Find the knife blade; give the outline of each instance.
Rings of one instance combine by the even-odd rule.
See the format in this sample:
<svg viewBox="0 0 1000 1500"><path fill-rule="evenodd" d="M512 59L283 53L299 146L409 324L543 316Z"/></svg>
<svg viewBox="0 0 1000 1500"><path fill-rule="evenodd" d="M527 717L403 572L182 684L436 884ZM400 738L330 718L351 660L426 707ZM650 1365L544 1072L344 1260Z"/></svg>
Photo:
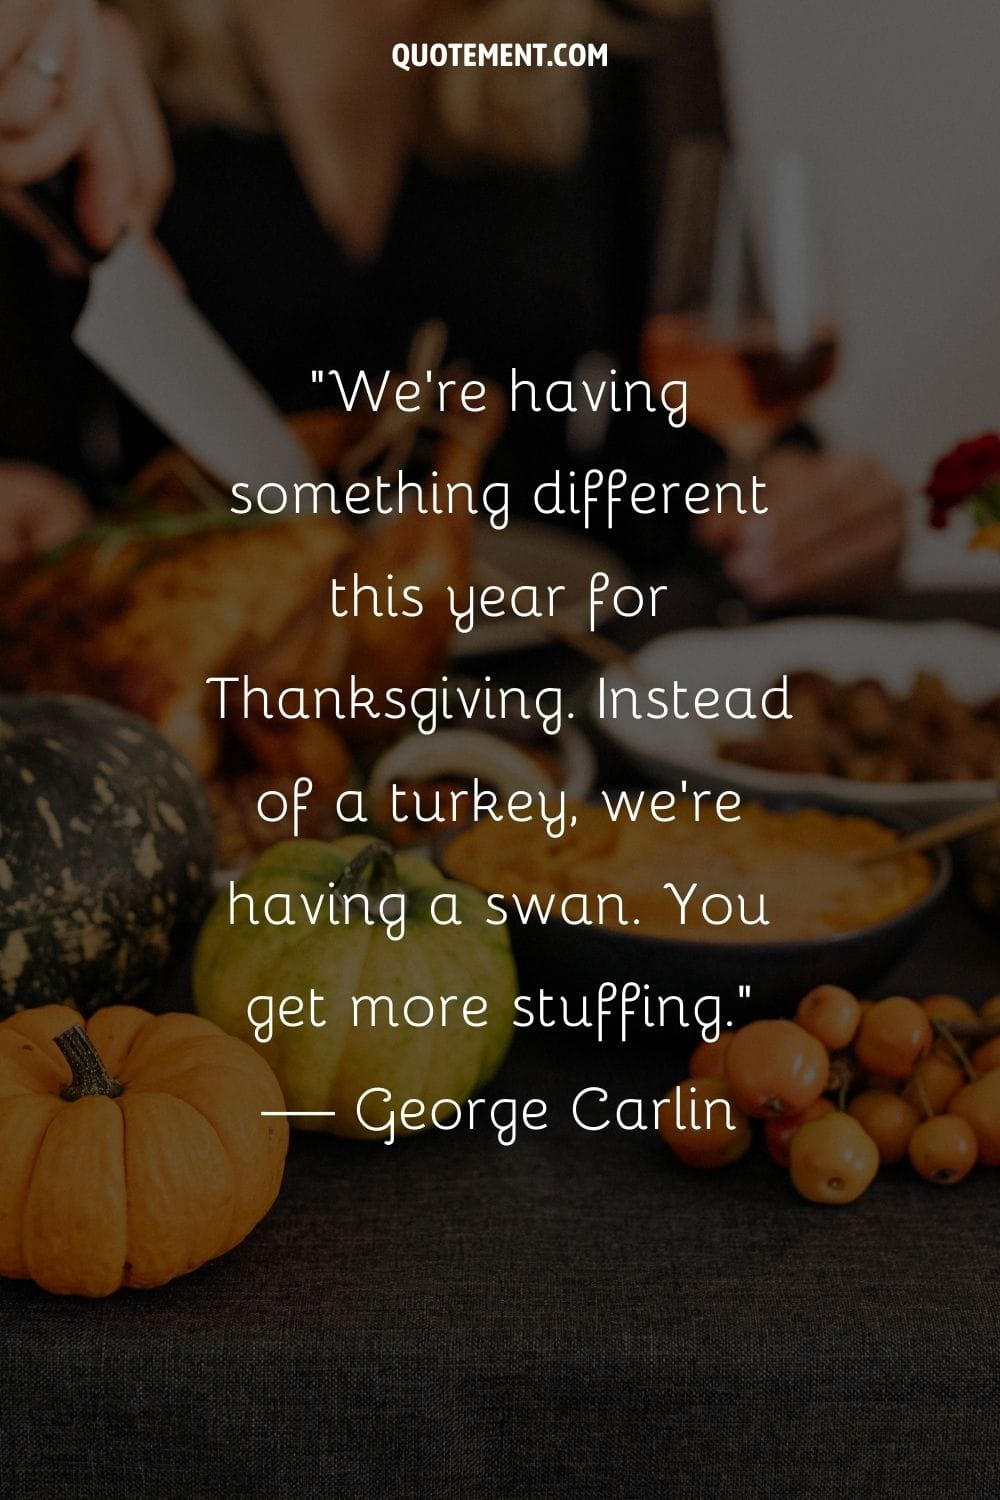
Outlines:
<svg viewBox="0 0 1000 1500"><path fill-rule="evenodd" d="M321 473L274 403L191 300L181 285L143 240L127 232L106 257L98 257L77 231L73 216L73 168L28 190L29 199L89 273L88 297L72 334L74 343L182 450L226 487L245 482L255 490L270 481L287 485L318 482Z"/></svg>
<svg viewBox="0 0 1000 1500"><path fill-rule="evenodd" d="M255 489L272 481L286 485L316 481L321 477L314 461L290 429L276 407L144 242L127 233L112 252L91 269L89 294L73 333L73 342L96 365L185 452L228 488L241 481Z"/></svg>

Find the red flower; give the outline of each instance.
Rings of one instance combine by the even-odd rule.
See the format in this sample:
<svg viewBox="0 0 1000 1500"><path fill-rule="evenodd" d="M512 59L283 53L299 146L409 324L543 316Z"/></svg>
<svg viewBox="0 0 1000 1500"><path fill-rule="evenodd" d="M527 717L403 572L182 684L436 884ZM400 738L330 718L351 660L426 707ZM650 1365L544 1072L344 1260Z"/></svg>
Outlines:
<svg viewBox="0 0 1000 1500"><path fill-rule="evenodd" d="M931 502L931 526L942 528L947 525L950 511L981 491L991 481L1000 480L1000 435L991 433L960 443L937 462L925 491Z"/></svg>

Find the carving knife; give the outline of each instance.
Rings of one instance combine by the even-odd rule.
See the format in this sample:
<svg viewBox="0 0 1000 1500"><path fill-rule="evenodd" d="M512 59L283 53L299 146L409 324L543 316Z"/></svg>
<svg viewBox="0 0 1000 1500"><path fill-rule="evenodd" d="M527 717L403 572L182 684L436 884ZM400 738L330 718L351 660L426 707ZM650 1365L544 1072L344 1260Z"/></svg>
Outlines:
<svg viewBox="0 0 1000 1500"><path fill-rule="evenodd" d="M192 301L181 285L143 239L126 232L107 256L99 257L77 231L72 214L72 178L66 173L28 190L28 196L58 235L88 266L89 287L85 305L73 332L73 342L179 447L228 489L240 481L255 489L271 481L286 485L319 480L318 469L275 405Z"/></svg>

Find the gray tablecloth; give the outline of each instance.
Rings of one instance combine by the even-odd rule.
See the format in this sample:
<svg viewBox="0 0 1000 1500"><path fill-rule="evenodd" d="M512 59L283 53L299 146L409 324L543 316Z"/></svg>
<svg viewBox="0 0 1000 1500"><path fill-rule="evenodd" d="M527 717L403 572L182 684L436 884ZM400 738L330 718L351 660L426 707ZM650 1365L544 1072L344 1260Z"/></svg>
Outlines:
<svg viewBox="0 0 1000 1500"><path fill-rule="evenodd" d="M395 1148L297 1139L278 1208L232 1256L155 1294L124 1294L101 1304L57 1300L21 1283L0 1286L0 1491L4 1496L298 1500L407 1497L596 1497L974 1500L994 1494L1000 1463L1000 1196L997 1173L980 1172L955 1191L933 1191L897 1168L849 1211L808 1207L762 1154L725 1173L695 1174L678 1167L655 1137L583 1134L562 1120L561 1104L585 1081L654 1097L672 1075L670 1062L649 1046L610 1051L556 1034L543 1045L521 1037L497 1085L503 1093L548 1095L557 1125L512 1150L459 1134L422 1138ZM950 987L980 998L1000 987L997 941L955 902L891 986L919 993Z"/></svg>

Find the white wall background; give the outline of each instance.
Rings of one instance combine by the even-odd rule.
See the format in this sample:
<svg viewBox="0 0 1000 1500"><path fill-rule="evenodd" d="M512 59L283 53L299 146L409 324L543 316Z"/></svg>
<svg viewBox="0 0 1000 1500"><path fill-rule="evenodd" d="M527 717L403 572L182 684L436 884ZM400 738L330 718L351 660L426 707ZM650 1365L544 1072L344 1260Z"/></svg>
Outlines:
<svg viewBox="0 0 1000 1500"><path fill-rule="evenodd" d="M832 438L876 451L915 489L935 456L960 438L1000 426L1000 0L716 0L736 141L752 155L784 147L800 148L817 167L830 222L825 228L837 268L834 303L843 337L841 377L819 404L817 414ZM998 585L997 559L966 556L960 527L945 536L928 534L915 507L910 573L917 583L963 579Z"/></svg>

